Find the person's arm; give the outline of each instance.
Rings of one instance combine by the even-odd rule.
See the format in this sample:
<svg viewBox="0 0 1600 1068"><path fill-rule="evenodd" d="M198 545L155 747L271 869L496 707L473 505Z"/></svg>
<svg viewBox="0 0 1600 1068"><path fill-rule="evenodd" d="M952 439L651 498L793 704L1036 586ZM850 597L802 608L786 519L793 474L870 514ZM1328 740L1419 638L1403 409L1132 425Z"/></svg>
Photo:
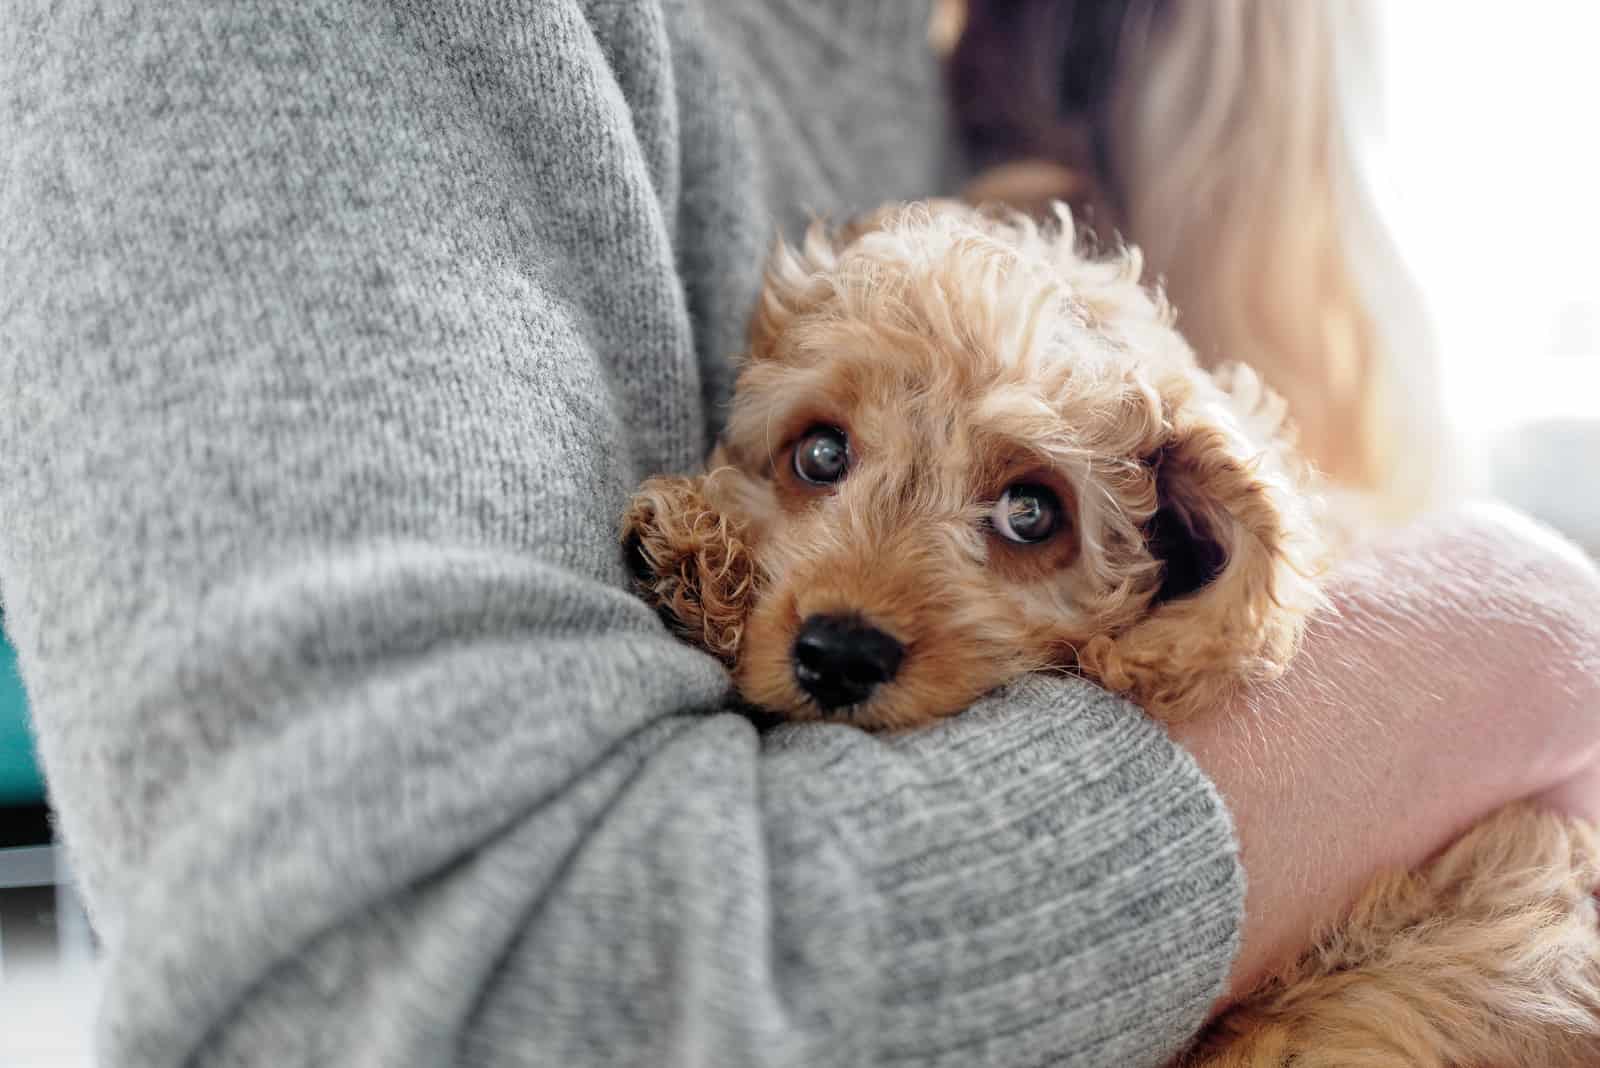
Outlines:
<svg viewBox="0 0 1600 1068"><path fill-rule="evenodd" d="M1315 621L1287 677L1240 698L1221 713L1173 729L1217 783L1235 816L1249 885L1243 947L1228 986L1234 999L1308 947L1315 932L1335 922L1378 871L1417 866L1479 820L1511 801L1532 800L1582 818L1600 819L1600 571L1574 547L1514 513L1481 507L1412 524L1353 554L1331 578L1335 615Z"/></svg>
<svg viewBox="0 0 1600 1068"><path fill-rule="evenodd" d="M706 72L674 67L676 27L653 4L11 3L0 48L0 581L36 710L50 789L107 954L101 1047L106 1064L616 1065L1159 1064L1183 1042L1221 987L1236 943L1243 890L1226 812L1193 761L1132 708L1085 684L1033 679L940 729L899 739L824 726L764 739L742 718L716 714L727 680L715 663L671 640L624 584L614 525L637 478L700 460L701 394L672 235L716 210L679 211L678 93Z"/></svg>

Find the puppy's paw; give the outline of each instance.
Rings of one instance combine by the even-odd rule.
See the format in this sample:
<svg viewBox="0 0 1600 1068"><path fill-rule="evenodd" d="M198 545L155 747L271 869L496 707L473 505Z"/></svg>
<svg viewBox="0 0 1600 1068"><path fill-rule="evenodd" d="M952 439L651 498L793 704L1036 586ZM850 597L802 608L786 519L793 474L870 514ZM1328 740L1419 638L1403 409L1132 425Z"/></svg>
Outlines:
<svg viewBox="0 0 1600 1068"><path fill-rule="evenodd" d="M756 594L757 572L745 525L711 506L704 495L705 475L692 478L662 477L648 479L637 491L622 521L621 532L627 562L639 592L681 636L731 665L736 661L746 622Z"/></svg>

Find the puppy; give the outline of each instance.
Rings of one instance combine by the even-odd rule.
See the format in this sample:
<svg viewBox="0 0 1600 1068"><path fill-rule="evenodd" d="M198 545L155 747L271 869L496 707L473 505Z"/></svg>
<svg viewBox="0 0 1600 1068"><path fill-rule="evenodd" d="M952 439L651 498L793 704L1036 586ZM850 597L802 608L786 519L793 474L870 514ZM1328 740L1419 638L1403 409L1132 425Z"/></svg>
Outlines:
<svg viewBox="0 0 1600 1068"><path fill-rule="evenodd" d="M867 728L908 727L960 710L981 694L1026 671L1064 667L1089 676L1170 721L1216 706L1231 687L1282 671L1319 596L1314 578L1324 546L1283 426L1282 407L1247 368L1202 372L1159 298L1140 286L1137 253L1095 260L1080 254L1064 212L1053 229L948 203L889 208L831 238L815 227L797 252L781 246L772 258L725 433L704 476L652 479L642 487L623 523L643 592L684 635L727 661L745 699L785 718L834 718Z"/></svg>
<svg viewBox="0 0 1600 1068"><path fill-rule="evenodd" d="M1315 580L1335 540L1284 428L1282 406L1246 367L1201 371L1159 296L1141 287L1138 254L1083 255L1065 212L1049 227L948 202L888 208L833 235L814 227L800 249L777 248L754 320L726 431L703 475L648 479L623 517L623 539L642 594L682 636L724 660L747 702L783 719L831 719L867 728L907 728L962 709L979 695L1026 671L1054 669L1083 673L1169 722L1219 707L1231 689L1282 672L1309 616L1323 602ZM1378 879L1347 920L1302 961L1215 1022L1182 1062L1185 1068L1558 1068L1600 1064L1600 933L1592 890L1600 879L1600 841L1591 829L1525 808L1511 808L1475 829L1423 871Z"/></svg>

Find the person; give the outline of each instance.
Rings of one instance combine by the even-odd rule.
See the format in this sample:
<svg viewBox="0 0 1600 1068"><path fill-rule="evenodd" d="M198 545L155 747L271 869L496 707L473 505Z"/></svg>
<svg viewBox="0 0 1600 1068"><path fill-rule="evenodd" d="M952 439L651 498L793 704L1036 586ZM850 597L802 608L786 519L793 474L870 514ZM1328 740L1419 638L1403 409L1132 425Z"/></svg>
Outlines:
<svg viewBox="0 0 1600 1068"><path fill-rule="evenodd" d="M59 822L106 953L99 1045L105 1064L1162 1064L1218 1006L1300 950L1380 866L1416 863L1501 802L1537 796L1588 813L1596 751L1594 568L1504 514L1449 517L1367 550L1334 585L1342 615L1318 624L1289 677L1173 734L1083 681L1030 677L933 730L881 737L834 725L759 732L724 706L728 680L711 660L673 641L626 588L614 523L643 474L693 468L707 451L771 231L946 189L957 179L920 0L451 3L19 3L1 40L7 180L1 183L0 574Z"/></svg>
<svg viewBox="0 0 1600 1068"><path fill-rule="evenodd" d="M1359 493L1373 515L1395 522L1417 514L1483 480L1460 457L1440 404L1437 362L1418 293L1380 205L1383 176L1373 162L1381 113L1376 72L1379 14L1368 0L1336 4L1286 4L1268 0L1005 0L948 1L966 27L952 43L949 67L955 118L979 169L974 195L1035 202L1053 195L1072 202L1103 241L1128 240L1139 247L1202 363L1248 362L1287 400L1304 451L1326 476Z"/></svg>

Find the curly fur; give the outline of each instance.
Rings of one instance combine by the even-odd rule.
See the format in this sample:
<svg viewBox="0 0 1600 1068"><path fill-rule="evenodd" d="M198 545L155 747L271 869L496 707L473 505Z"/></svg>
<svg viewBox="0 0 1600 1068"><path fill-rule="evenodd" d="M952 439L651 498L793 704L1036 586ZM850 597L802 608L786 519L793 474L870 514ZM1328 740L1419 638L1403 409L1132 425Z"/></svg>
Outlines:
<svg viewBox="0 0 1600 1068"><path fill-rule="evenodd" d="M1395 873L1374 883L1346 921L1290 972L1220 1019L1181 1065L1185 1068L1574 1068L1600 1064L1600 923L1593 894L1600 877L1600 837L1592 827L1516 805L1475 828L1420 874Z"/></svg>
<svg viewBox="0 0 1600 1068"><path fill-rule="evenodd" d="M758 589L758 572L740 521L710 504L705 493L707 477L693 478L657 478L649 481L636 493L622 522L629 539L630 562L643 594L681 636L732 666L738 655L746 622Z"/></svg>
<svg viewBox="0 0 1600 1068"><path fill-rule="evenodd" d="M1077 670L1133 697L1156 716L1173 721L1213 705L1232 687L1282 671L1314 606L1320 539L1276 399L1242 366L1211 374L1199 369L1159 296L1140 285L1138 253L1086 256L1064 212L1053 226L943 202L887 208L832 235L815 226L798 250L780 245L772 256L718 462L738 546L713 547L703 539L724 528L680 482L647 481L625 531L662 555L644 593L690 636L730 663L749 700L798 719L820 714L794 682L788 653L802 617L837 610L866 616L912 650L902 674L848 714L858 726L905 726L953 712L1019 672L1052 667ZM982 518L1010 477L1026 473L1058 488L1074 519L1070 549L1024 556L984 534ZM828 495L802 495L785 475L794 440L817 422L845 426L859 455L849 477ZM1216 571L1173 596L1174 554L1191 557L1200 545ZM762 579L714 561L758 558ZM673 499L689 505L690 519L662 508ZM715 566L696 570L683 564L707 554ZM723 611L749 610L744 624Z"/></svg>
<svg viewBox="0 0 1600 1068"><path fill-rule="evenodd" d="M1247 367L1200 370L1159 295L1140 286L1138 254L1085 255L1064 213L1052 227L943 202L887 208L834 234L815 226L798 250L779 245L770 263L726 431L704 476L647 480L622 523L643 594L686 637L724 660L746 700L789 719L833 716L867 728L912 726L961 709L981 693L1028 670L1073 669L1131 697L1170 722L1217 706L1234 686L1278 674L1293 656L1306 619L1322 602L1315 579L1332 538L1283 424L1283 405ZM1184 1068L1297 1068L1573 1066L1600 1063L1600 949L1591 891L1600 875L1595 833L1550 817L1514 809L1472 833L1420 875L1395 875L1376 884L1350 918L1302 963L1217 1022ZM791 649L806 617L845 613L865 618L906 648L900 671L853 707L823 710L797 684ZM1071 515L1068 529L1045 545L1006 545L984 521L1005 486L1021 479L1050 485ZM853 455L847 477L827 488L803 484L790 467L797 439L817 424L844 429Z"/></svg>

